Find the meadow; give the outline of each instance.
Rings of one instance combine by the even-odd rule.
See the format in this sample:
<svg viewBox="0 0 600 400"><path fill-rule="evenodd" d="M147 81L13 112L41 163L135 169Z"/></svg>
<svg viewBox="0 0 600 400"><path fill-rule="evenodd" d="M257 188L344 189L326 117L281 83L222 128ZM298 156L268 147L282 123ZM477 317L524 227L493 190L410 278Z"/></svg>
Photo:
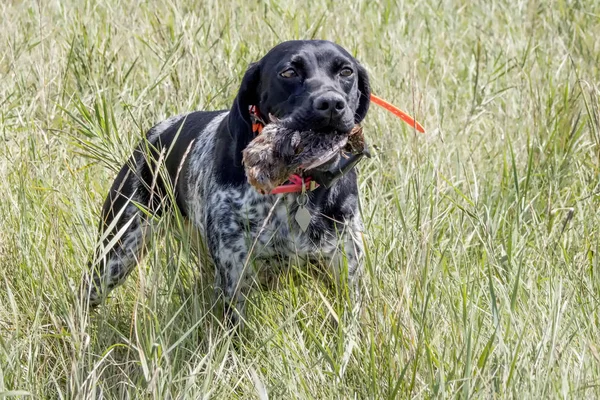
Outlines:
<svg viewBox="0 0 600 400"><path fill-rule="evenodd" d="M600 398L600 186L600 2L593 0L472 0L359 0L353 1L131 0L4 0L0 6L0 396L43 399L204 398L342 399L351 398ZM269 289L256 290L249 299L247 332L240 338L224 327L213 296L211 266L180 216L158 219L151 249L127 282L96 312L89 314L75 298L83 271L95 243L101 203L116 173L136 143L154 123L188 110L229 108L246 67L279 42L297 37L334 40L355 55L369 70L373 92L413 114L428 130L423 135L374 105L364 123L365 134L376 147L373 158L359 165L367 257L362 285L363 303L359 316L350 319L343 294L312 270L284 270Z"/></svg>

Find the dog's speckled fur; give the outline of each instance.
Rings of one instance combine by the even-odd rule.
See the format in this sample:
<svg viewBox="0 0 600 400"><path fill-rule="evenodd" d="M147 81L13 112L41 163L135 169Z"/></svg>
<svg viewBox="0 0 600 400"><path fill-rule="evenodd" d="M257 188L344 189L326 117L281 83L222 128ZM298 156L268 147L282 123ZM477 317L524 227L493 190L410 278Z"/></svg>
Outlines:
<svg viewBox="0 0 600 400"><path fill-rule="evenodd" d="M298 205L298 194L274 195L261 195L246 181L241 163L241 152L252 137L243 125L248 122L243 110L246 105L243 99L252 66L245 78L232 111L195 112L170 118L152 128L117 177L103 207L103 220L100 225L101 243L84 286L85 296L91 305L97 305L113 289L124 281L142 255L146 236L150 235L145 214L138 209L140 204L158 215L167 210L165 196L167 184L174 186L177 207L201 232L216 268L216 286L221 290L229 310L228 317L235 323L243 312L243 300L253 278L255 262L279 257L321 261L339 276L339 269L346 264L349 280L355 283L361 269L363 251L361 234L363 227L358 208L358 193L355 170L348 173L329 189L321 188L309 193L308 209L312 217L307 232L302 232L294 218ZM329 42L286 42L303 49L324 48L328 51L341 51ZM349 92L348 96L368 97L368 81L363 71L362 81ZM360 122L367 112L361 100L362 116L355 109L352 124ZM157 173L159 165L164 165L169 173L167 178ZM356 104L350 97L348 104Z"/></svg>

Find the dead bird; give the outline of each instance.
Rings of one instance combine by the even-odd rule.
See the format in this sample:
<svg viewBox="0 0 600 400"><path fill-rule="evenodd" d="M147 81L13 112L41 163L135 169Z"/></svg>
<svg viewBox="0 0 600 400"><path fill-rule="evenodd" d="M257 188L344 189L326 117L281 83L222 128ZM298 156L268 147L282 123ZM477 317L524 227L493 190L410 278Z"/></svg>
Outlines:
<svg viewBox="0 0 600 400"><path fill-rule="evenodd" d="M323 133L310 130L303 132L287 128L272 118L273 122L265 125L262 131L246 148L243 152L243 161L249 183L261 193L268 193L287 180L290 175L301 170L310 170L318 167L326 163L342 151L361 152L364 148L364 138L361 127L357 125L349 132L344 133L338 132Z"/></svg>

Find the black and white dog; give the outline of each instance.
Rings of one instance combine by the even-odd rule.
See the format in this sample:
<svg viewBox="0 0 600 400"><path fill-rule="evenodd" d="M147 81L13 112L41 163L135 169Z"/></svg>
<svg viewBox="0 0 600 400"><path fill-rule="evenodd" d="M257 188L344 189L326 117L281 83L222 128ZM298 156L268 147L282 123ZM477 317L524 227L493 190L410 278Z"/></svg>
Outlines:
<svg viewBox="0 0 600 400"><path fill-rule="evenodd" d="M231 111L200 111L172 117L153 127L125 166L118 173L102 209L100 245L84 283L84 295L90 305L98 305L109 292L124 281L142 255L149 222L144 207L156 216L169 209L164 200L168 187L173 188L176 206L200 231L215 265L216 284L224 296L226 315L235 324L243 314L245 294L252 281L256 263L279 257L318 261L331 268L335 275L348 277L349 282L355 284L361 269L363 254L362 234L363 226L359 212L356 170L352 169L329 187L322 185L308 194L307 209L310 215L310 223L304 232L294 217L301 206L298 193L261 195L249 184L242 163L242 152L254 137L249 107L256 106L262 115L271 115L286 122L289 128L302 131L325 132L332 131L347 132L365 118L370 104L369 80L365 69L345 50L330 41L306 41L290 41L279 44L246 71ZM159 174L161 164L168 174ZM338 156L332 163L342 162Z"/></svg>

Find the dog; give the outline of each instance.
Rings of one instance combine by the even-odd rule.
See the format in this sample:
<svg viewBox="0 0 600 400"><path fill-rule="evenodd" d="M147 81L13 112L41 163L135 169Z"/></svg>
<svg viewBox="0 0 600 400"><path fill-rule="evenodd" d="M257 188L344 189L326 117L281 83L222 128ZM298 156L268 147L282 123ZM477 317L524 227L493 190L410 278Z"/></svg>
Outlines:
<svg viewBox="0 0 600 400"><path fill-rule="evenodd" d="M321 40L285 41L272 49L259 61L250 65L244 75L231 110L193 112L172 117L152 127L117 176L103 204L99 244L83 283L83 296L89 305L96 306L129 275L143 253L149 225L148 213L159 216L175 207L199 230L214 263L216 288L223 296L225 316L232 324L243 323L245 298L253 282L256 263L283 258L318 261L355 288L363 266L363 224L359 210L359 197L356 168L348 168L331 186L322 185L311 191L281 194L261 194L249 184L242 161L242 153L255 136L250 110L254 107L262 115L284 120L289 129L318 132L347 132L365 118L370 104L369 78L365 68L343 48L332 42ZM300 210L304 212L307 226L301 227L297 216ZM344 161L338 156L323 169ZM170 187L174 201L165 202ZM315 175L323 171L315 168Z"/></svg>

